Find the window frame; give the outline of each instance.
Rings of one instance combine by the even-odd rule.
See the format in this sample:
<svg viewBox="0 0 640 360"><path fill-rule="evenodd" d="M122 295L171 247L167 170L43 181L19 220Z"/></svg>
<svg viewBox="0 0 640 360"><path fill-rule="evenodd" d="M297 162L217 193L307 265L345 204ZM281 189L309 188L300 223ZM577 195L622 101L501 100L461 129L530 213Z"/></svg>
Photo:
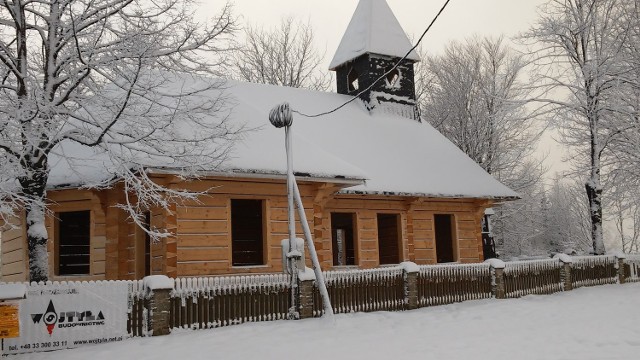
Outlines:
<svg viewBox="0 0 640 360"><path fill-rule="evenodd" d="M77 209L79 210L57 211L54 214L53 224L54 242L54 274L58 277L76 277L91 276L93 272L92 245L93 233L94 214L91 209ZM77 213L81 212L89 213L88 222L88 254L88 269L86 273L68 274L61 274L61 247L62 237L60 233L61 229L60 220L60 214Z"/></svg>
<svg viewBox="0 0 640 360"><path fill-rule="evenodd" d="M136 277L141 279L147 276L153 275L152 265L153 253L153 241L147 232L135 224L136 230L135 258L136 260ZM146 225L146 230L150 231L152 227L151 225L153 217L153 213L149 210L143 212L144 218L144 225ZM147 246L149 250L147 255Z"/></svg>
<svg viewBox="0 0 640 360"><path fill-rule="evenodd" d="M458 221L455 213L433 213L433 232L435 256L436 264L441 264L456 263L460 261L459 246L458 231L457 227ZM453 258L451 262L438 262L438 241L436 229L436 216L442 216L442 215L450 217L450 225L452 256Z"/></svg>
<svg viewBox="0 0 640 360"><path fill-rule="evenodd" d="M346 267L359 267L359 260L358 225L358 216L357 212L341 211L331 211L329 213L329 217L330 227L329 225L331 240L331 256L332 266L341 268ZM352 236L353 258L353 264L339 265L335 263L335 259L334 252L336 250L334 247L334 240L333 236L334 230L333 214L346 215L351 215ZM347 252L347 247L345 243L345 252ZM345 259L349 258L345 253Z"/></svg>
<svg viewBox="0 0 640 360"><path fill-rule="evenodd" d="M378 254L378 262L380 266L387 266L401 264L404 260L404 241L403 234L404 236L403 225L403 217L401 212L376 212L376 227ZM379 216L382 215L389 216L391 215L396 217L397 235L397 242L396 246L397 250L397 263L387 263L383 264L381 261L381 256L380 237Z"/></svg>
<svg viewBox="0 0 640 360"><path fill-rule="evenodd" d="M268 260L269 258L269 248L268 243L269 233L268 224L269 220L268 213L269 206L268 205L268 200L263 198L243 197L233 197L229 199L228 205L229 243L229 263L231 268L260 268L269 266ZM235 264L234 260L233 251L234 236L233 235L233 201L261 201L261 223L262 239L261 243L262 249L262 257L261 264Z"/></svg>

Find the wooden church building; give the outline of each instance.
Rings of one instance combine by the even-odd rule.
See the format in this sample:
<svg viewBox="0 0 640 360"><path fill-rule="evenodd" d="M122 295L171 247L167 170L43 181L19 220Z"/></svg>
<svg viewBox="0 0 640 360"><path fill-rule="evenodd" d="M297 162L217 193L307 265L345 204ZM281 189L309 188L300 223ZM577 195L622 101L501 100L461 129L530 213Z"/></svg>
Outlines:
<svg viewBox="0 0 640 360"><path fill-rule="evenodd" d="M238 122L251 129L234 146L228 158L221 166L202 173L197 180L185 181L176 176L180 170L148 168L156 181L169 188L208 192L197 201L172 205L170 210L148 209L144 226L165 229L173 235L154 244L116 205L124 201L125 193L118 182L108 189L85 188L81 176L87 167L74 169L75 182L70 183L67 168L50 158L51 172L48 193L52 214L47 219L50 280L136 279L153 273L175 277L282 272L280 241L287 238L286 160L283 131L268 124L268 113L272 107L286 101L295 109L306 114L318 114L337 107L359 94L359 99L334 112L313 118L296 114L292 128L295 172L320 260L323 269L369 268L409 261L421 264L483 261L481 224L485 209L499 202L517 198L517 194L498 182L426 122L420 120L416 105L413 66L420 58L414 51L393 70L393 65L411 49L410 42L385 0L361 0L331 64L337 79L337 94L275 86L229 82L225 89L234 105L228 121ZM24 281L29 279L25 230L18 218L15 227L2 232L2 281ZM382 81L374 81L387 72Z"/></svg>

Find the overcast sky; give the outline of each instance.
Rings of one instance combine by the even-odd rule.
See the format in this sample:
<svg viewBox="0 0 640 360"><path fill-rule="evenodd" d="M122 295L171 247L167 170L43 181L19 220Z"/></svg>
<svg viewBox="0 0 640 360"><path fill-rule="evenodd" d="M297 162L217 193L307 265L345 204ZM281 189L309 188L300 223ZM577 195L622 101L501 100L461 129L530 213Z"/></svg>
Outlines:
<svg viewBox="0 0 640 360"><path fill-rule="evenodd" d="M426 51L438 52L452 39L463 39L475 34L498 36L502 34L510 37L529 28L536 18L536 8L546 0L451 0L449 5L425 39L424 44ZM317 47L323 52L326 48L325 62L327 68L358 3L358 0L231 0L234 4L235 14L239 16L242 24L273 26L277 25L282 17L291 16L310 22L314 29L317 41ZM416 38L422 33L443 4L445 0L386 0L407 33ZM203 15L208 14L214 15L222 1L203 0Z"/></svg>

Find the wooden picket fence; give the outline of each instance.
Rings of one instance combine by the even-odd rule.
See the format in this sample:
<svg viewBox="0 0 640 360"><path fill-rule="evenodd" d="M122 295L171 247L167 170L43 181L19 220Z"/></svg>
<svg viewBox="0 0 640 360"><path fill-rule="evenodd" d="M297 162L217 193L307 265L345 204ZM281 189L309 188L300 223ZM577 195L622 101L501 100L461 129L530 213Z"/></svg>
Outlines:
<svg viewBox="0 0 640 360"><path fill-rule="evenodd" d="M516 298L532 294L551 294L563 290L562 273L563 264L557 259L546 259L544 260L522 261L507 262L504 271L505 297L510 298Z"/></svg>
<svg viewBox="0 0 640 360"><path fill-rule="evenodd" d="M335 313L386 311L397 311L405 309L405 296L403 270L399 267L388 267L379 269L334 271L323 272L332 307ZM322 316L323 312L321 297L318 288L314 286L313 294L314 304L313 315L317 317Z"/></svg>
<svg viewBox="0 0 640 360"><path fill-rule="evenodd" d="M177 279L172 295L170 321L171 327L197 329L212 328L248 322L267 321L289 318L291 303L290 277L283 274ZM408 309L406 274L401 266L374 269L326 271L324 275L334 313L385 311L400 311ZM447 304L469 300L491 298L495 279L488 263L419 266L417 277L417 307L423 307ZM563 291L563 264L557 259L507 262L503 272L505 298L514 298L532 294L548 294ZM587 286L616 283L618 274L616 267L617 259L613 256L574 257L571 273L573 287ZM130 315L131 334L138 336L145 334L144 322L145 318L143 296L134 295ZM321 296L315 283L312 290L313 306L312 316L319 317L323 314ZM640 281L640 258L629 261L630 281Z"/></svg>
<svg viewBox="0 0 640 360"><path fill-rule="evenodd" d="M477 299L498 298L513 298L533 294L549 294L583 286L591 286L624 282L640 282L640 255L627 255L624 259L613 256L579 257L560 257L552 259L502 263L499 259L479 264L417 265L409 263L375 269L326 271L324 275L334 313L385 311L400 311ZM300 280L298 287L292 288L290 276L285 274L255 275L174 279L173 288L152 291L146 287L144 280L89 282L74 282L73 286L84 287L99 285L101 290L109 291L111 285L121 290L123 282L128 286L126 334L136 337L170 333L170 329L206 329L244 323L289 319L296 317L318 317L323 315L322 302L314 280ZM54 290L70 284L53 282L41 284L27 284L30 288ZM292 296L296 296L298 308L292 309ZM151 306L169 311L152 311Z"/></svg>
<svg viewBox="0 0 640 360"><path fill-rule="evenodd" d="M618 280L617 258L614 256L584 256L582 257L572 257L573 261L571 268L572 286L575 288L586 286L594 286L608 284L615 284Z"/></svg>
<svg viewBox="0 0 640 360"><path fill-rule="evenodd" d="M420 266L418 278L418 303L419 307L439 305L447 304L469 300L490 298L492 294L491 287L491 273L489 264L471 264L465 265L455 264L456 265Z"/></svg>
<svg viewBox="0 0 640 360"><path fill-rule="evenodd" d="M290 295L290 278L283 274L200 278L181 278L176 280L171 302L170 324L172 328L185 328L198 329L213 328L248 322L254 322L278 320L287 318L291 302Z"/></svg>
<svg viewBox="0 0 640 360"><path fill-rule="evenodd" d="M627 282L640 282L640 255L627 255L625 262L625 277Z"/></svg>
<svg viewBox="0 0 640 360"><path fill-rule="evenodd" d="M146 336L146 312L145 307L147 306L145 303L147 293L142 280L133 280L128 282L129 289L127 325L127 332L132 336Z"/></svg>

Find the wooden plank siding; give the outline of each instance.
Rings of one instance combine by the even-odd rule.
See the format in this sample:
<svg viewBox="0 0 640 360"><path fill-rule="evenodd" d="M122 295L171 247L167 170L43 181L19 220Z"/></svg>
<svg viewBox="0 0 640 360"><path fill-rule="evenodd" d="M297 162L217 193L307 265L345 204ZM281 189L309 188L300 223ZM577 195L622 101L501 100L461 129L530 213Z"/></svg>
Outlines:
<svg viewBox="0 0 640 360"><path fill-rule="evenodd" d="M50 280L54 281L97 280L102 280L107 279L106 275L107 263L107 219L103 197L97 192L86 190L63 190L49 192L49 202L48 207L50 212L46 217L45 223L47 228L49 239L48 245L49 259L49 268ZM60 212L68 212L71 211L90 211L90 267L89 274L85 276L61 276L57 275L57 260L56 256L58 243L56 237L57 225L56 214Z"/></svg>
<svg viewBox="0 0 640 360"><path fill-rule="evenodd" d="M236 179L216 179L174 184L176 188L192 191L208 192L197 200L177 205L177 260L178 276L194 276L228 274L269 273L282 271L282 259L280 245L281 240L288 238L286 185L281 181L263 180L265 181L250 180L240 181ZM232 266L231 203L232 199L264 200L264 264L257 266ZM313 198L316 184L300 183L300 190L307 218L313 229ZM296 227L296 233L302 238L302 227L299 222Z"/></svg>
<svg viewBox="0 0 640 360"><path fill-rule="evenodd" d="M27 249L25 240L26 236L25 229L22 221L23 218L13 218L9 220L11 225L5 226L1 236L2 243L1 248L2 263L1 272L1 280L5 282L22 282L27 280L28 274Z"/></svg>
<svg viewBox="0 0 640 360"><path fill-rule="evenodd" d="M470 199L420 199L397 197L383 197L338 195L326 202L322 215L315 213L316 218L322 218L318 222L323 224L316 229L316 236L321 235L330 249L331 245L331 236L330 213L335 212L355 213L357 221L357 242L356 247L358 256L356 262L360 268L371 268L379 266L378 253L377 214L382 213L400 214L402 223L402 247L401 260L415 262L422 265L432 264L436 263L435 231L433 224L435 214L449 214L454 216L457 240L455 245L457 262L470 263L482 261L481 219L485 208L490 206L490 202ZM329 262L325 262L322 266L328 268L333 265Z"/></svg>
<svg viewBox="0 0 640 360"><path fill-rule="evenodd" d="M203 192L197 201L190 201L174 204L168 210L156 208L150 209L150 227L168 231L169 236L151 245L150 273L179 277L228 274L275 273L282 271L280 241L288 237L286 184L284 180L224 178L211 178L185 182L171 176L157 176L155 180L173 189ZM299 181L300 191L323 271L333 269L331 213L353 213L355 222L353 236L356 266L365 269L379 266L377 214L398 214L400 221L399 257L401 261L413 261L419 264L434 264L436 257L434 214L452 214L455 237L454 249L456 261L463 263L482 261L481 221L485 208L492 205L491 200L422 198L390 196L350 195L336 194L342 186L328 183ZM108 190L58 190L49 192L51 212L91 210L90 274L86 276L56 276L56 222L53 216L47 216L46 224L50 239L48 247L50 253L49 264L51 280L90 280L137 279L142 277L144 268L139 262L144 259L143 250L144 232L137 228L124 211L115 206L125 200L122 186L116 186ZM250 199L263 201L264 262L259 266L232 266L231 199ZM26 238L23 227L2 232L2 281L25 281L27 276ZM296 225L297 236L304 237L300 223ZM311 266L309 255L306 262Z"/></svg>

